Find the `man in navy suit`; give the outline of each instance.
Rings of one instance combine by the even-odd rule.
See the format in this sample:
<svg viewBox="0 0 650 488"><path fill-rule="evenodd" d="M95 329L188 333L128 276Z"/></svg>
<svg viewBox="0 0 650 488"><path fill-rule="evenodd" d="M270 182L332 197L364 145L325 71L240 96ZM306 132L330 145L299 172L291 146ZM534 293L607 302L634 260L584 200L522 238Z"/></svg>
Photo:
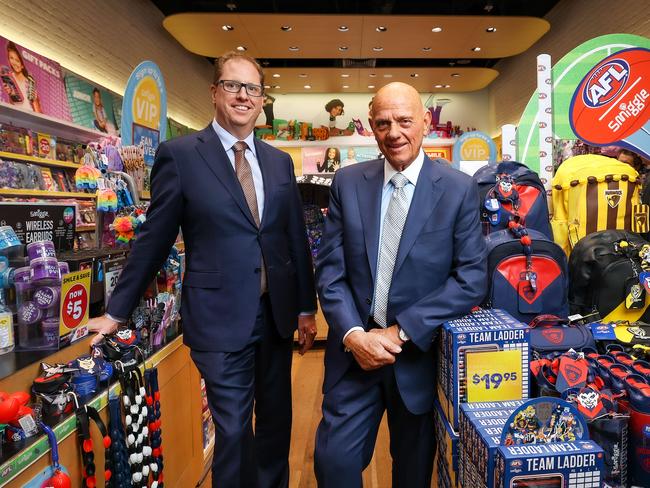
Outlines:
<svg viewBox="0 0 650 488"><path fill-rule="evenodd" d="M181 305L185 344L190 348L192 357L206 383L207 395L216 430L212 477L214 487L288 487L289 468L288 461L291 424L291 367L293 335L298 325L301 354L311 347L316 333L315 320L316 301L312 265L305 229L301 201L290 156L254 138L253 129L263 103L263 72L256 60L233 51L218 59L211 92L216 114L212 123L200 132L159 144L151 178L152 198L145 223L108 304L107 315L92 322L91 330L108 334L128 318L166 258L181 227L187 253ZM252 427L253 407L256 415L255 434Z"/></svg>
<svg viewBox="0 0 650 488"><path fill-rule="evenodd" d="M433 341L442 322L467 314L472 307L480 303L486 290L486 250L479 223L477 187L468 176L453 169L445 161L428 159L420 147L430 121L430 114L424 108L416 90L404 83L392 83L379 90L372 102L370 123L384 158L343 168L336 174L331 188L330 203L316 269L317 285L321 306L330 327L325 358L323 417L317 431L315 454L315 472L320 487L348 488L362 486L362 471L371 461L378 429L384 410L388 415L393 487L430 487L435 446L432 413L436 380Z"/></svg>

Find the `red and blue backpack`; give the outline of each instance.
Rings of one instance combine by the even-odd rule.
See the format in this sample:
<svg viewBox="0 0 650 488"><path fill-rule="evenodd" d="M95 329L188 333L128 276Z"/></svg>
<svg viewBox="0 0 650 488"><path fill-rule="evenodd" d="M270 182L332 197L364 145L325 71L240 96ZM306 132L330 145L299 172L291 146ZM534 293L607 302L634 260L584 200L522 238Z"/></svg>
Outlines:
<svg viewBox="0 0 650 488"><path fill-rule="evenodd" d="M491 233L486 238L488 253L488 279L489 283L488 294L483 305L487 308L497 308L505 310L520 321L527 323L540 314L552 314L566 319L569 313L568 298L568 276L566 255L561 248L541 232L526 228L513 222L509 228Z"/></svg>

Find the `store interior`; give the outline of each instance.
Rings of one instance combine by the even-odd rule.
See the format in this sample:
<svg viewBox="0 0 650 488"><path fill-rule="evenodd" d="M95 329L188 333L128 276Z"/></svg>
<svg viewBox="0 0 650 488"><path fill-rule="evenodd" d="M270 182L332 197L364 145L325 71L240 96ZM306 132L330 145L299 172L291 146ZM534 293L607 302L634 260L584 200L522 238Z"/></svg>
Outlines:
<svg viewBox="0 0 650 488"><path fill-rule="evenodd" d="M210 92L216 58L231 50L257 58L264 72L264 100L254 137L292 156L312 258L318 255L333 177L341 168L383 157L369 123L369 106L378 89L397 81L414 86L432 119L422 143L425 154L473 177L479 187L481 228L489 243L490 292L481 311L441 324L437 350L437 395L434 411L437 450L431 486L611 486L650 486L650 182L649 117L650 2L589 0L409 2L303 2L138 0L20 2L0 0L0 298L0 487L39 487L59 476L69 476L73 487L92 476L95 486L108 486L104 469L131 472L124 439L141 425L126 424L119 397L143 387L150 402L147 446L153 448L143 486L158 486L163 477L169 487L211 486L210 467L215 448L213 424L202 379L184 342L180 310L186 247L181 234L129 321L128 330L91 349L86 322L102 315L146 219L151 197L150 176L158 143L202 131L215 117ZM292 375L294 407L289 487L314 487L314 433L320 418L328 324L319 310L315 346L301 356L296 335ZM372 461L363 474L364 487L380 488L392 486L388 425L382 420ZM608 129L594 128L617 107ZM100 423L115 447L104 450ZM593 454L594 465L579 464Z"/></svg>

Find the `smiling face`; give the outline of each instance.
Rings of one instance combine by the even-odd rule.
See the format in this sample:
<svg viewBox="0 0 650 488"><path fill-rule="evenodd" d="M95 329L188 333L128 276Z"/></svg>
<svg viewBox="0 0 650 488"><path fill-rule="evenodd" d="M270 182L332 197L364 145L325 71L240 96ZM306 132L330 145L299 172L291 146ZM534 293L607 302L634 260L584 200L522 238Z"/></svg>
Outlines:
<svg viewBox="0 0 650 488"><path fill-rule="evenodd" d="M328 151L327 155L328 159L335 159L336 155L336 149L334 148L329 148Z"/></svg>
<svg viewBox="0 0 650 488"><path fill-rule="evenodd" d="M8 50L8 60L10 65L12 69L15 73L21 73L24 68L22 61L19 55L16 51L12 50Z"/></svg>
<svg viewBox="0 0 650 488"><path fill-rule="evenodd" d="M226 91L220 83L211 85L212 102L215 107L215 117L220 126L239 139L245 139L253 130L256 120L260 113L263 103L263 97L250 97L242 86L238 93L231 93ZM259 85L261 81L259 73L253 64L243 59L230 59L224 65L220 80L229 80Z"/></svg>
<svg viewBox="0 0 650 488"><path fill-rule="evenodd" d="M398 171L402 171L414 161L419 153L425 132L429 125L431 116L429 112L425 111L417 91L409 85L402 83L391 83L379 90L373 100L369 121L373 131L380 150L390 164Z"/></svg>

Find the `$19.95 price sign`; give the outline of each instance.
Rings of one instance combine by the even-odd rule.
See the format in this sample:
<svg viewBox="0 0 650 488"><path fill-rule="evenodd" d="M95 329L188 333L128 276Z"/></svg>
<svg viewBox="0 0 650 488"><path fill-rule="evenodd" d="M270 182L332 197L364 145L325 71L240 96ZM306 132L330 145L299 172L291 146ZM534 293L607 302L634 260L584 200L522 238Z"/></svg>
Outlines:
<svg viewBox="0 0 650 488"><path fill-rule="evenodd" d="M60 324L60 335L63 336L74 331L88 322L91 278L91 269L71 273L64 275L62 279L61 295Z"/></svg>
<svg viewBox="0 0 650 488"><path fill-rule="evenodd" d="M507 350L505 351L478 352L466 354L466 376L467 402L504 401L522 399L522 354L520 350Z"/></svg>

